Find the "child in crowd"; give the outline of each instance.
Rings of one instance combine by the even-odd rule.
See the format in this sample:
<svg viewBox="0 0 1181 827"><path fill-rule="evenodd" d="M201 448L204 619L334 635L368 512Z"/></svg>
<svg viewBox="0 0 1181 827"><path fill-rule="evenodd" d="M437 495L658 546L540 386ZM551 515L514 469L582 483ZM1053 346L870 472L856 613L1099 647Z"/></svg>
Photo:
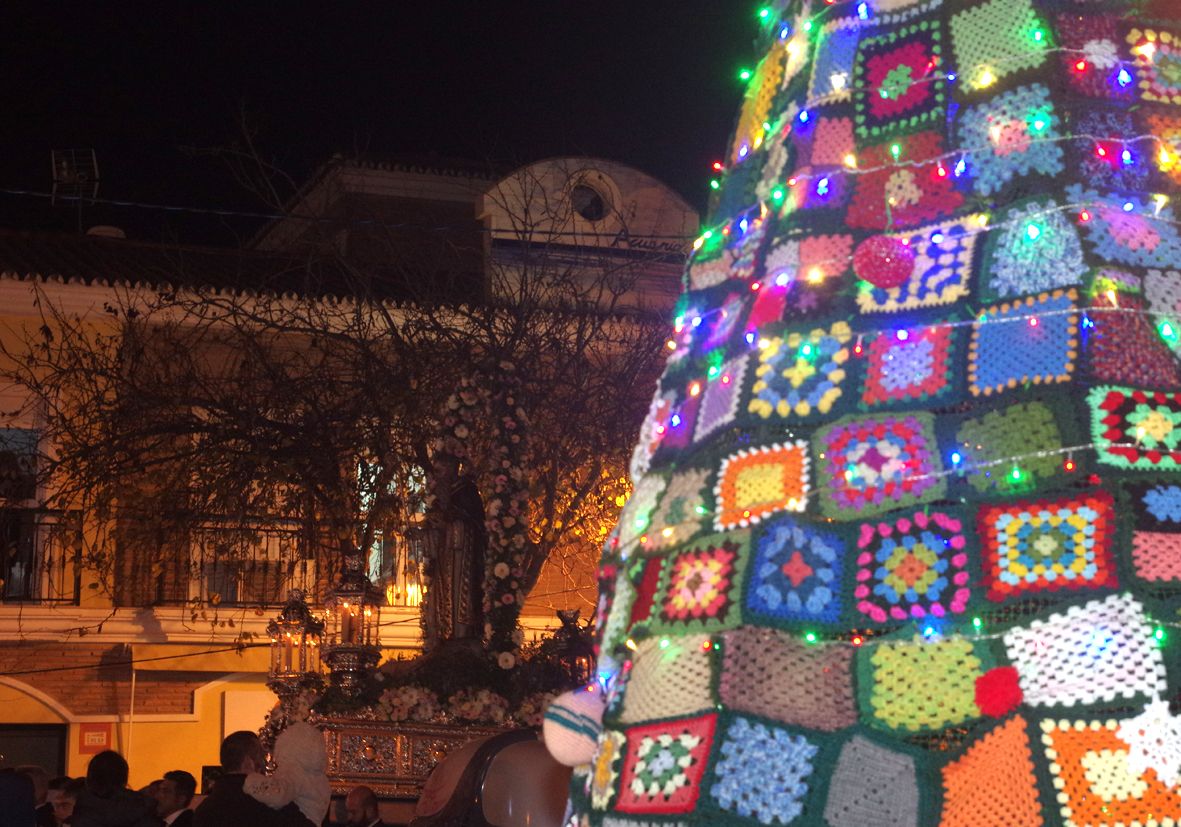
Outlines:
<svg viewBox="0 0 1181 827"><path fill-rule="evenodd" d="M331 789L325 774L327 761L322 734L308 723L297 722L288 726L276 739L273 756L277 768L274 774L269 776L252 773L248 775L242 789L249 795L276 810L293 801L305 816L316 825L322 823L331 802Z"/></svg>

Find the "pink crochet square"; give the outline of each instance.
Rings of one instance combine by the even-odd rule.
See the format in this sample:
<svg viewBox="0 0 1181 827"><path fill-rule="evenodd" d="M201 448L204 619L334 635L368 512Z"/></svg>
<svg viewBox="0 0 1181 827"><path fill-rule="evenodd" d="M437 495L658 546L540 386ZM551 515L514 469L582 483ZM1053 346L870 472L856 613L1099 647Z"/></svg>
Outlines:
<svg viewBox="0 0 1181 827"><path fill-rule="evenodd" d="M1147 581L1160 582L1174 582L1181 581L1181 534L1171 533L1138 531L1133 534L1132 557L1137 575Z"/></svg>

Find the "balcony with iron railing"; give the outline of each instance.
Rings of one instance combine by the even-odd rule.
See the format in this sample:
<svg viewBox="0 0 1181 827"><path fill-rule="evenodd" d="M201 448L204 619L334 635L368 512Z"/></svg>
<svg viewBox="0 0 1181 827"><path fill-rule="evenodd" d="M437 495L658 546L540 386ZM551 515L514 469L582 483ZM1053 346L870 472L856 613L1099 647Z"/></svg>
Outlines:
<svg viewBox="0 0 1181 827"><path fill-rule="evenodd" d="M81 521L76 513L27 508L0 508L0 577L4 581L0 590L0 601L8 603L77 604L81 595L82 562Z"/></svg>

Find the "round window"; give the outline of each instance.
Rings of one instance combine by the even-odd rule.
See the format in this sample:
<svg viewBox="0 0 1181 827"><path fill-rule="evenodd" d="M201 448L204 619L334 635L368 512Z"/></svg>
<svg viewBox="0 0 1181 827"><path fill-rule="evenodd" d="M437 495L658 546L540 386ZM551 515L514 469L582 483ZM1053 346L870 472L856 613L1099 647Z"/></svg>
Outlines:
<svg viewBox="0 0 1181 827"><path fill-rule="evenodd" d="M573 210L583 218L592 222L598 222L605 218L609 212L610 206L608 199L601 194L598 190L584 183L579 183L572 188L570 196Z"/></svg>

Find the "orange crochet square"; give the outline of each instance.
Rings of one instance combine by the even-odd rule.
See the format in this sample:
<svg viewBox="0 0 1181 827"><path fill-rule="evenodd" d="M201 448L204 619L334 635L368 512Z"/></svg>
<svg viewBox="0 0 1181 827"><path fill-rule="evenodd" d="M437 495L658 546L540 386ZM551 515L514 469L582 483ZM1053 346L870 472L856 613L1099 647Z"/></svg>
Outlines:
<svg viewBox="0 0 1181 827"><path fill-rule="evenodd" d="M1095 827L1130 827L1134 824L1161 823L1181 819L1181 795L1165 786L1151 769L1142 775L1133 775L1126 762L1127 745L1117 737L1118 721L1111 720L1104 722L1046 720L1042 722L1043 741L1051 772L1061 787L1061 813L1065 824Z"/></svg>
<svg viewBox="0 0 1181 827"><path fill-rule="evenodd" d="M776 444L739 452L726 458L722 463L715 489L716 501L715 524L719 531L748 526L774 513L784 511L805 511L808 493L808 455L806 442L799 441L781 445Z"/></svg>
<svg viewBox="0 0 1181 827"><path fill-rule="evenodd" d="M1014 718L985 735L960 758L942 769L945 792L942 827L976 827L999 823L995 815L1003 813L1004 827L1044 827L1038 798L1036 777L1029 741L1022 718Z"/></svg>

